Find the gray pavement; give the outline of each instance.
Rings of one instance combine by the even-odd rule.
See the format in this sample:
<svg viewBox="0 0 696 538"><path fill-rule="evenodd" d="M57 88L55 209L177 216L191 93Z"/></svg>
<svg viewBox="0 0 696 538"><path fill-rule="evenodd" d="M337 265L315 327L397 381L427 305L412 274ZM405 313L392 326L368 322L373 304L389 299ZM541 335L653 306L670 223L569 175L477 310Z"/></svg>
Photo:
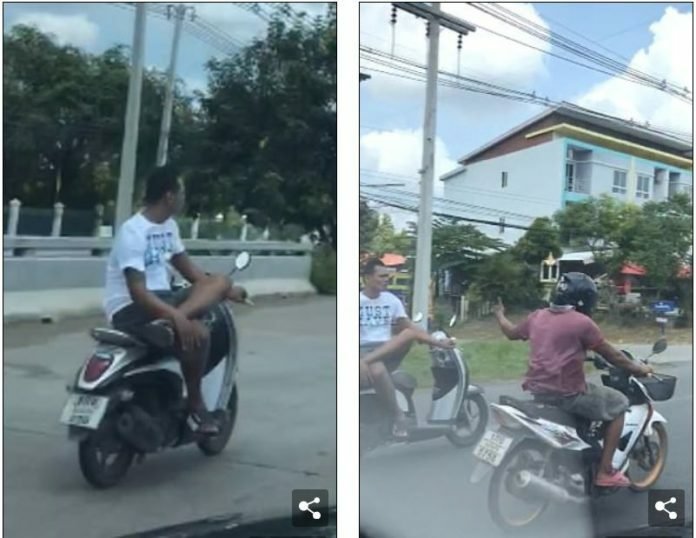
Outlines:
<svg viewBox="0 0 696 538"><path fill-rule="evenodd" d="M290 299L253 308L237 307L240 342L240 411L237 426L226 452L216 458L205 458L192 446L149 457L142 466L134 466L122 484L111 490L97 492L84 483L77 464L77 446L69 442L58 420L66 395L64 387L92 348L85 330L103 322L99 319L71 321L53 325L13 325L5 328L4 381L4 535L12 538L80 536L86 538L108 538L217 515L240 513L249 518L290 514L292 489L327 488L333 501L336 489L335 367L336 351L336 299L318 298Z"/></svg>
<svg viewBox="0 0 696 538"><path fill-rule="evenodd" d="M555 504L528 533L507 534L499 530L491 520L487 506L488 479L475 486L468 483L475 461L471 449L457 449L444 439L409 445L395 445L377 450L362 459L360 473L360 496L361 524L375 538L417 538L425 536L473 536L491 538L535 538L541 536L562 536L566 538L586 538L611 535L647 525L647 495L623 491L601 499L584 508L570 508ZM669 447L667 466L655 488L686 490L687 520L692 520L692 469L693 453L692 430L692 347L675 345L662 355L656 371L677 375L679 379L674 397L669 401L657 403L656 407L668 420ZM488 402L497 401L501 394L523 396L518 382L512 383L489 383L484 385ZM426 416L430 397L429 390L416 393L416 403L420 416ZM625 346L641 357L641 346ZM691 536L690 531L682 536Z"/></svg>

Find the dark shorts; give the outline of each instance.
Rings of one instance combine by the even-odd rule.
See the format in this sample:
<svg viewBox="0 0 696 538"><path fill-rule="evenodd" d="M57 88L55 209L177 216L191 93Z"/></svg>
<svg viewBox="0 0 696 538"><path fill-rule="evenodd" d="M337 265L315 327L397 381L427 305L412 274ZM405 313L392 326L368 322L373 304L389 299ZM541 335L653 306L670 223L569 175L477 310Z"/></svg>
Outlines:
<svg viewBox="0 0 696 538"><path fill-rule="evenodd" d="M112 320L112 325L114 329L131 334L138 337L142 327L155 320L151 314L143 308L134 302L115 313ZM190 288L185 288L175 291L164 290L152 292L159 298L165 302L175 307L183 303L188 297L190 293Z"/></svg>
<svg viewBox="0 0 696 538"><path fill-rule="evenodd" d="M626 412L630 406L628 398L622 393L610 387L588 383L586 392L578 395L562 397L535 395L536 399L550 403L569 413L595 421L611 421Z"/></svg>
<svg viewBox="0 0 696 538"><path fill-rule="evenodd" d="M389 372L392 373L398 369L409 350L411 346L407 346L405 349L395 352L388 356L382 361ZM381 343L374 343L376 344L371 344L360 346L360 358L381 346Z"/></svg>

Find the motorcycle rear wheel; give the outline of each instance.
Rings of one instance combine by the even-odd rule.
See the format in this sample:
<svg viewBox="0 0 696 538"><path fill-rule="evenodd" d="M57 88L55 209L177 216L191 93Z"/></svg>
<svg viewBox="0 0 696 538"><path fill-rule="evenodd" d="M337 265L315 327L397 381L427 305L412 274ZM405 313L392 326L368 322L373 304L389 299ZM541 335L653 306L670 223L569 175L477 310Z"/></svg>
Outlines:
<svg viewBox="0 0 696 538"><path fill-rule="evenodd" d="M662 423L656 423L652 425L658 440L658 453L655 457L655 462L652 466L643 480L634 480L630 469L626 474L631 482L630 489L635 492L642 492L648 490L656 483L665 467L668 448L668 438L666 430ZM638 463L634 461L634 465L638 465Z"/></svg>
<svg viewBox="0 0 696 538"><path fill-rule="evenodd" d="M238 392L236 384L230 396L225 413L227 416L221 425L221 430L218 435L211 437L207 437L198 441L197 445L203 454L210 457L218 455L225 449L233 432L236 422L238 410Z"/></svg>
<svg viewBox="0 0 696 538"><path fill-rule="evenodd" d="M122 441L115 437L115 427L100 430L91 434L78 444L78 456L80 469L84 477L89 484L98 489L104 489L112 487L119 483L127 473L133 462L135 454L134 450Z"/></svg>
<svg viewBox="0 0 696 538"><path fill-rule="evenodd" d="M535 460L541 462L548 461L549 450L547 446L535 440L525 440L511 450L503 459L499 466L495 468L489 485L488 500L489 511L494 522L502 529L509 531L518 530L530 525L539 519L549 505L549 501L541 500L534 503L534 507L527 516L517 519L506 514L501 506L500 499L501 493L505 492L512 496L508 489L509 482L512 478L511 473L526 467L525 463L515 465L516 458L525 458L534 453L542 457ZM519 499L520 504L525 502Z"/></svg>

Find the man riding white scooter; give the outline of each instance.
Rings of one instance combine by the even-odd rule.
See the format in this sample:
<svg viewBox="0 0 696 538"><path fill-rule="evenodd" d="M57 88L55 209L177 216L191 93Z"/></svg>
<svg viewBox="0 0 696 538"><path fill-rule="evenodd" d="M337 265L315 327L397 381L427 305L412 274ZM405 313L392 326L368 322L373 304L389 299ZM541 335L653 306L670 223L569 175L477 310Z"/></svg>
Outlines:
<svg viewBox="0 0 696 538"><path fill-rule="evenodd" d="M407 418L397 402L395 389L390 374L397 369L413 343L418 342L451 350L455 345L454 340L436 340L427 332L421 329L407 317L403 304L395 295L386 291L390 272L378 258L372 258L365 263L362 273L364 287L360 294L360 388L372 385L394 416L394 437L404 439L408 436Z"/></svg>
<svg viewBox="0 0 696 538"><path fill-rule="evenodd" d="M603 487L627 487L631 484L626 475L612 468L612 459L619 442L624 423L624 415L629 406L628 397L615 389L586 382L583 366L587 351L594 351L612 364L637 376L646 376L653 372L651 368L631 361L605 340L599 328L590 318L597 296L597 288L592 279L583 273L572 272L561 275L549 308L537 310L529 315L527 319L516 325L506 319L503 303L499 300L493 311L503 333L509 340L530 340L529 366L522 388L532 393L536 401L556 406L565 411L595 421L603 421L608 423L605 433L600 467L595 478L595 485Z"/></svg>
<svg viewBox="0 0 696 538"><path fill-rule="evenodd" d="M205 435L216 435L220 429L207 411L201 393L201 383L210 342L210 332L201 321L211 307L224 300L245 301L246 291L241 287L233 286L228 276L208 274L196 265L186 253L180 237L177 223L173 218L184 206L184 186L177 173L171 166L164 166L154 170L147 180L144 209L126 221L116 235L107 265L104 307L106 315L115 329L131 334L159 348L172 350L181 363L181 369L187 385L189 410L188 424L192 430ZM171 263L192 286L179 292L172 292L166 263Z"/></svg>

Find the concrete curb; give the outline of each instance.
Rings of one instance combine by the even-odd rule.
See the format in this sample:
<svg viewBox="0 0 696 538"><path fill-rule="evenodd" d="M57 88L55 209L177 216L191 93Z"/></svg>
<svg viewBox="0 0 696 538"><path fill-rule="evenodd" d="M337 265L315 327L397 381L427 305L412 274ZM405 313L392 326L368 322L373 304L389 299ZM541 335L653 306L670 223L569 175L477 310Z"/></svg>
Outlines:
<svg viewBox="0 0 696 538"><path fill-rule="evenodd" d="M4 308L3 325L37 322L42 323L57 323L64 320L79 318L103 316L102 298L103 290L91 288L71 289L23 292L4 292ZM316 291L310 283L305 281L274 279L266 279L242 283L248 291L251 298L256 301L276 298L303 297L316 295Z"/></svg>

